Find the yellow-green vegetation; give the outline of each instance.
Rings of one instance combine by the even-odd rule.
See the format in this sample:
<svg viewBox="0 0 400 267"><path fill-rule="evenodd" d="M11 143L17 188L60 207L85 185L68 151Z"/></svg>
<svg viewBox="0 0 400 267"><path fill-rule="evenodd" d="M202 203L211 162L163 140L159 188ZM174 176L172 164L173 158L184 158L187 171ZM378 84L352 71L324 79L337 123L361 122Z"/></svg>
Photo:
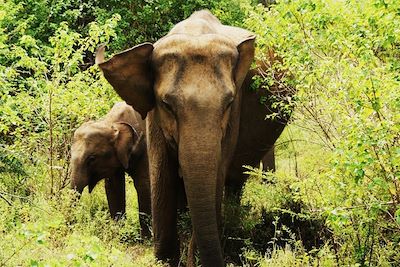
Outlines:
<svg viewBox="0 0 400 267"><path fill-rule="evenodd" d="M224 241L226 260L230 265L263 266L395 266L400 265L400 77L400 0L305 0L259 1L222 0L86 1L46 1L0 0L0 266L156 266L151 242L140 240L135 191L131 179L127 179L127 215L125 220L114 222L109 216L103 185L99 184L90 196L86 190L79 201L68 188L69 156L72 133L82 122L103 116L119 99L94 65L93 53L100 43L106 43L111 54L144 41L155 41L166 33L171 26L190 15L194 10L209 8L224 23L243 27L257 33L257 58L263 60L270 49L280 58L258 83L293 87L298 92L294 97L280 101L277 97L276 106L283 112L293 112L290 123L277 143L277 173L266 173L256 168L246 168L250 176L242 198L242 209L235 211L237 216L224 222ZM190 233L188 218L182 215L181 229L185 234ZM281 69L288 74L283 80L274 79ZM224 213L232 212L227 202Z"/></svg>
<svg viewBox="0 0 400 267"><path fill-rule="evenodd" d="M0 243L2 250L0 254L1 264L8 266L137 266L157 266L152 253L151 245L140 241L137 217L137 205L135 197L133 183L129 182L128 193L130 197L127 202L129 208L126 220L119 222L111 220L108 211L103 188L99 187L95 189L91 196L85 193L80 201L76 201L74 193L64 190L56 196L51 197L40 195L28 196L12 201L12 208L1 204L1 226L2 236ZM12 195L5 193L4 197L12 199Z"/></svg>

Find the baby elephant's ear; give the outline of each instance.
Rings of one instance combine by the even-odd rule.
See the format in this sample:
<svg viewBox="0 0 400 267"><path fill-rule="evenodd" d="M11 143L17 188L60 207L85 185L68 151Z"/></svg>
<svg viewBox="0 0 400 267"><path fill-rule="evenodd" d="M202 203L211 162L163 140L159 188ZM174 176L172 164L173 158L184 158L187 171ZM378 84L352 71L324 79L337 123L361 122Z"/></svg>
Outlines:
<svg viewBox="0 0 400 267"><path fill-rule="evenodd" d="M114 146L118 159L126 170L129 166L129 161L132 154L139 143L140 139L136 131L130 124L123 122L113 123L112 128L114 131L113 142L114 140Z"/></svg>
<svg viewBox="0 0 400 267"><path fill-rule="evenodd" d="M144 43L124 51L113 56L110 60L104 61L104 55L105 47L103 46L99 47L96 53L96 62L104 74L104 75L107 80L122 99L140 113L143 120L149 111L154 107L155 99L153 89L153 75L151 69L151 58L153 49L153 45L150 43Z"/></svg>

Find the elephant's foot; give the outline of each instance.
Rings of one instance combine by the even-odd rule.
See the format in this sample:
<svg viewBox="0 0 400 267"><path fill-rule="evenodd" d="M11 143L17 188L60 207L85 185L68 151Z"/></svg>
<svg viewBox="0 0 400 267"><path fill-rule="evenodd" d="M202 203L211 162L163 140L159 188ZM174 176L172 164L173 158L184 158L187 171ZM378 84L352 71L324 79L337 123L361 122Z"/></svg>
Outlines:
<svg viewBox="0 0 400 267"><path fill-rule="evenodd" d="M139 213L139 219L141 231L141 235L142 239L151 239L152 235L151 230L151 220L150 215L143 213Z"/></svg>
<svg viewBox="0 0 400 267"><path fill-rule="evenodd" d="M155 242L155 255L157 259L167 263L172 267L179 266L180 260L180 254L179 241L177 238L176 240L167 242L158 242L160 243Z"/></svg>

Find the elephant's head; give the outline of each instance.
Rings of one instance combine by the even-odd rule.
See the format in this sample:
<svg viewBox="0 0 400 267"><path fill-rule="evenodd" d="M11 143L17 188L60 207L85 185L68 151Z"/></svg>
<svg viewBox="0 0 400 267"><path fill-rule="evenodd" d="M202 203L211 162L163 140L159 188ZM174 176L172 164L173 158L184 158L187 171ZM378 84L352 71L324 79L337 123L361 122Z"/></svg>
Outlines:
<svg viewBox="0 0 400 267"><path fill-rule="evenodd" d="M97 122L87 122L82 125L75 131L73 143L71 150L71 187L81 193L86 186L89 186L89 192L91 192L98 181L104 178L112 178L118 173L129 167L129 160L131 156L137 148L139 138L136 132L132 126L126 123L120 122L110 124L102 121Z"/></svg>
<svg viewBox="0 0 400 267"><path fill-rule="evenodd" d="M225 162L230 155L228 151L234 148L237 136L240 113L241 86L254 57L254 46L255 36L246 30L222 25L217 19L207 12L203 11L176 25L169 34L154 44L146 43L139 45L115 55L109 60L104 62L104 46L98 50L96 61L103 72L105 77L123 99L144 117L151 111L150 119L160 130L168 145L176 154L184 184L196 238L203 264L203 259L216 258L207 254L222 255L217 226L223 187Z"/></svg>

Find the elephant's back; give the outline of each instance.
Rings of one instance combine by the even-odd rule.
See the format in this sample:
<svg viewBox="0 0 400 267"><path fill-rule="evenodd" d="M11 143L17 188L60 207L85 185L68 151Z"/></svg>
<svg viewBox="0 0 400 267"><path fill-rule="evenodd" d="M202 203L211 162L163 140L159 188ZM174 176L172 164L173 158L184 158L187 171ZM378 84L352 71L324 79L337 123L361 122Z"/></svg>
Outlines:
<svg viewBox="0 0 400 267"><path fill-rule="evenodd" d="M145 121L141 119L141 118L140 114L133 109L130 105L126 104L126 102L117 102L110 111L104 118L105 121L108 121L112 123L115 122L122 122L127 123L134 127L136 131L140 134L141 133L145 133Z"/></svg>

